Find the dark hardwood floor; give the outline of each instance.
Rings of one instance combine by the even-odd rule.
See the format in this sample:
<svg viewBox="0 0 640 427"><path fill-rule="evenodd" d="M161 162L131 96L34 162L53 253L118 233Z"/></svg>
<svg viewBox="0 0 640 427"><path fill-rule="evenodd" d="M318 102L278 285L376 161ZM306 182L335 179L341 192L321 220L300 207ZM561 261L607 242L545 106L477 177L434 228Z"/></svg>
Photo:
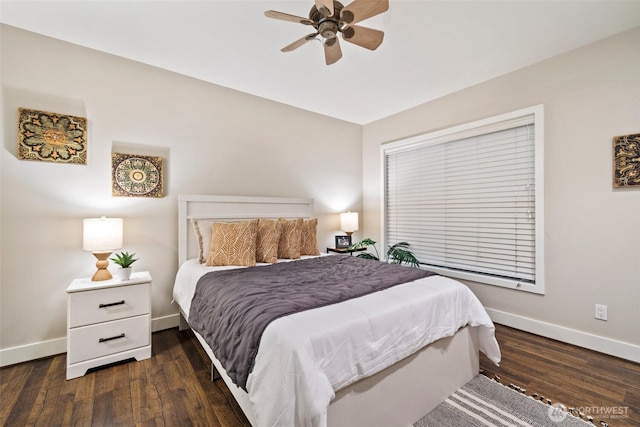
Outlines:
<svg viewBox="0 0 640 427"><path fill-rule="evenodd" d="M123 363L97 370L77 379L66 381L66 358L65 354L0 369L0 420L3 426L197 426L227 427L250 426L222 380L210 381L210 364L204 351L190 331L179 331L175 328L152 334L152 358L138 362Z"/></svg>
<svg viewBox="0 0 640 427"><path fill-rule="evenodd" d="M216 426L226 427L249 426L222 380L210 381L210 367L206 355L190 331L180 331L176 328L153 333L153 358L144 361L125 363L100 369L74 380L65 380L65 354L0 369L0 423L4 426ZM513 383L527 389L527 395L536 392L569 406L588 408L623 408L625 418L612 418L594 414L595 421L604 420L611 426L640 426L640 365L619 359L497 325L497 336L503 355L503 361L499 369L485 358L481 357L481 366L490 376L499 375L503 384Z"/></svg>
<svg viewBox="0 0 640 427"><path fill-rule="evenodd" d="M500 325L496 325L496 336L501 347L502 359L499 369L482 354L480 359L481 369L485 369L490 377L498 375L502 384L506 385L513 384L526 390L526 394L538 393L554 403L561 403L568 407L580 408L585 415L590 412L597 426L602 420L612 427L616 426L623 427L640 426L640 364L538 336Z"/></svg>

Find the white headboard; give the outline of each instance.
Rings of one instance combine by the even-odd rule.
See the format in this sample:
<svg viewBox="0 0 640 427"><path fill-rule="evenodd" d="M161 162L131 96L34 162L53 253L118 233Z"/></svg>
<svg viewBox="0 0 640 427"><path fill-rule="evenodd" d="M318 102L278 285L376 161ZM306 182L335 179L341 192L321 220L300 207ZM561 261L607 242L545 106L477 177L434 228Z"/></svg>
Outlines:
<svg viewBox="0 0 640 427"><path fill-rule="evenodd" d="M178 246L179 266L186 260L198 257L198 247L191 223L191 219L213 219L228 220L262 218L311 218L314 214L314 199L293 198L255 197L209 195L179 195L178 227L179 237Z"/></svg>

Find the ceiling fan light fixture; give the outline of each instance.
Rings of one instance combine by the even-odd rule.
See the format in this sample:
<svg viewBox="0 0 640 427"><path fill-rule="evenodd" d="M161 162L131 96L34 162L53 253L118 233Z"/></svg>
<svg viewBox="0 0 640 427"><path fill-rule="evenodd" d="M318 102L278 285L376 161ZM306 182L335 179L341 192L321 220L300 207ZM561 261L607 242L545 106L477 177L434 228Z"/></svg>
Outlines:
<svg viewBox="0 0 640 427"><path fill-rule="evenodd" d="M323 6L319 9L319 11L322 15L326 17L330 17L332 15L331 11L327 8Z"/></svg>
<svg viewBox="0 0 640 427"><path fill-rule="evenodd" d="M343 22L344 20L344 23L348 24L354 21L355 17L355 16L352 11L347 10L343 10L340 17Z"/></svg>
<svg viewBox="0 0 640 427"><path fill-rule="evenodd" d="M334 6L336 2L333 0L314 0L315 6L316 9L325 17L330 17L335 14L334 13Z"/></svg>
<svg viewBox="0 0 640 427"><path fill-rule="evenodd" d="M319 26L318 30L321 36L326 39L330 39L335 38L339 30L337 23L333 21L329 20L322 22Z"/></svg>
<svg viewBox="0 0 640 427"><path fill-rule="evenodd" d="M347 26L343 28L342 31L343 38L348 39L353 37L355 33L355 31L352 27L348 26Z"/></svg>
<svg viewBox="0 0 640 427"><path fill-rule="evenodd" d="M329 47L331 47L339 40L335 37L333 38L328 38L324 40L324 44Z"/></svg>
<svg viewBox="0 0 640 427"><path fill-rule="evenodd" d="M351 43L374 51L382 42L385 34L381 31L352 24L365 20L388 10L389 0L354 0L345 7L339 2L335 0L314 0L314 4L311 8L308 19L276 11L266 11L265 15L270 18L278 19L313 26L318 32L303 37L280 50L284 52L292 51L319 35L324 46L325 56L327 65L333 64L343 56L337 38L338 33L342 33L343 39Z"/></svg>

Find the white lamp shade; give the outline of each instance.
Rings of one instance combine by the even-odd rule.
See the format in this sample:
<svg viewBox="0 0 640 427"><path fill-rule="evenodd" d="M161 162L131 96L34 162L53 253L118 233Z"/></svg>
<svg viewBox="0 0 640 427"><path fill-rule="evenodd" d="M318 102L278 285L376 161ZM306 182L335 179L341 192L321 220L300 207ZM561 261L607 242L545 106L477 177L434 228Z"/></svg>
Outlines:
<svg viewBox="0 0 640 427"><path fill-rule="evenodd" d="M109 218L104 217L100 218L84 219L83 224L83 248L85 251L98 252L111 251L122 248L123 244L123 220L120 218Z"/></svg>
<svg viewBox="0 0 640 427"><path fill-rule="evenodd" d="M349 212L340 214L341 226L341 230L347 233L351 233L358 230L358 212Z"/></svg>

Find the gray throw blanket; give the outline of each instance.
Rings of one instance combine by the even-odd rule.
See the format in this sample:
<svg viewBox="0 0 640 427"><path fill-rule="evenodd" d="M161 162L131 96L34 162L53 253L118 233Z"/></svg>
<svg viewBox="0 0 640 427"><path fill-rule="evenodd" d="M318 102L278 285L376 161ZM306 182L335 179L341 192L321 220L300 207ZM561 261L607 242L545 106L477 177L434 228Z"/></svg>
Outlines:
<svg viewBox="0 0 640 427"><path fill-rule="evenodd" d="M210 272L199 279L192 302L188 321L192 328L204 338L234 383L246 391L246 383L253 366L262 334L269 323L281 317L302 311L337 303L385 289L395 285L412 281L436 274L430 271L343 255L334 255L291 262L276 263L271 265Z"/></svg>

